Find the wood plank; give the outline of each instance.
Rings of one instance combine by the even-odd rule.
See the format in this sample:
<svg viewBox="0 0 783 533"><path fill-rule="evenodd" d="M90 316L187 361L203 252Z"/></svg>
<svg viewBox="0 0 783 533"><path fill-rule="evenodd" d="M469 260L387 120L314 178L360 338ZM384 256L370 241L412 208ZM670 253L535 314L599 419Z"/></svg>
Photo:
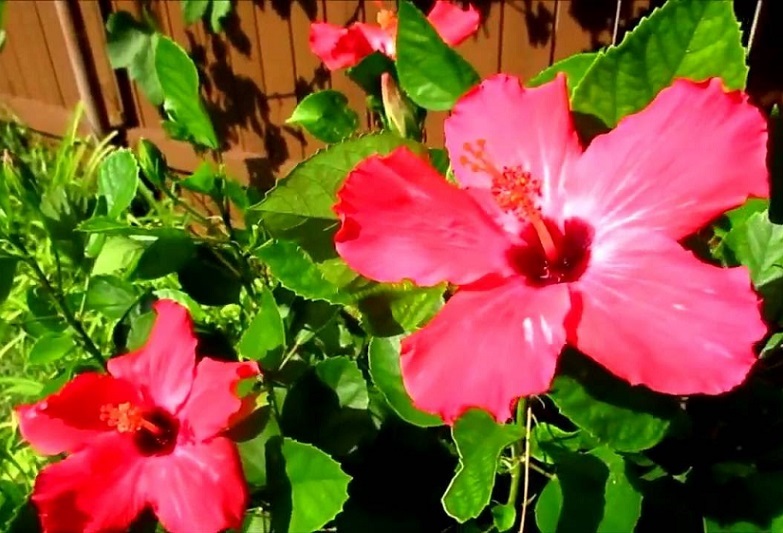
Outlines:
<svg viewBox="0 0 783 533"><path fill-rule="evenodd" d="M109 127L119 127L123 125L125 112L116 75L110 64L107 53L106 31L99 4L91 0L78 0L77 6L83 22L84 36L89 47L89 54L88 61L92 64L100 90L100 100L104 106Z"/></svg>
<svg viewBox="0 0 783 533"><path fill-rule="evenodd" d="M464 58L473 65L482 78L492 75L498 71L498 60L501 50L501 26L504 22L502 4L498 3L487 3L482 5L482 19L481 24L476 34L462 42L456 49Z"/></svg>
<svg viewBox="0 0 783 533"><path fill-rule="evenodd" d="M557 15L555 27L555 43L553 57L555 62L575 54L585 52L597 50L611 43L616 10L616 2L612 0L604 0L600 2L589 2L582 0L570 2L561 0L556 4Z"/></svg>
<svg viewBox="0 0 783 533"><path fill-rule="evenodd" d="M299 101L312 92L330 87L330 75L317 57L311 51L309 45L309 28L312 21L325 19L325 10L322 2L305 3L295 2L291 4L290 23L293 40L292 39L295 73L295 92ZM304 157L307 157L326 145L303 131L303 147Z"/></svg>
<svg viewBox="0 0 783 533"><path fill-rule="evenodd" d="M500 67L501 71L519 76L523 81L531 78L549 65L552 50L555 10L556 4L553 0L530 2L526 0L503 0L503 24Z"/></svg>
<svg viewBox="0 0 783 533"><path fill-rule="evenodd" d="M3 102L19 120L33 130L44 134L62 137L67 130L71 122L73 110L64 107L58 104L51 104L35 99L16 97L4 97ZM86 120L82 120L76 130L82 135L90 135L90 129Z"/></svg>
<svg viewBox="0 0 783 533"><path fill-rule="evenodd" d="M37 12L43 31L44 42L50 58L58 88L66 108L71 109L81 100L68 53L66 44L54 3L48 1L36 0L32 5Z"/></svg>
<svg viewBox="0 0 783 533"><path fill-rule="evenodd" d="M292 113L296 106L296 81L293 62L292 38L288 21L278 12L273 2L266 0L256 4L256 28L261 50L262 64L264 72L267 108L265 112L266 120L265 143L271 166L277 168L289 159L299 160L304 156L302 134L284 125L285 121Z"/></svg>
<svg viewBox="0 0 783 533"><path fill-rule="evenodd" d="M10 38L7 33L6 42L0 54L0 60L2 60L7 74L7 79L11 93L15 96L22 97L29 96L20 64L15 48L15 40Z"/></svg>
<svg viewBox="0 0 783 533"><path fill-rule="evenodd" d="M6 4L6 13L7 41L13 44L25 83L26 89L25 96L43 103L63 106L64 102L58 87L51 60L45 42L41 25L34 4L25 2L11 2Z"/></svg>
<svg viewBox="0 0 783 533"><path fill-rule="evenodd" d="M264 74L262 64L262 53L258 36L259 32L256 20L256 10L251 2L239 2L235 5L236 17L231 19L225 29L232 45L230 49L230 57L236 90L240 96L235 102L240 119L237 129L239 138L238 148L253 154L255 158L262 158L266 156L264 137L266 126L265 110L266 106Z"/></svg>

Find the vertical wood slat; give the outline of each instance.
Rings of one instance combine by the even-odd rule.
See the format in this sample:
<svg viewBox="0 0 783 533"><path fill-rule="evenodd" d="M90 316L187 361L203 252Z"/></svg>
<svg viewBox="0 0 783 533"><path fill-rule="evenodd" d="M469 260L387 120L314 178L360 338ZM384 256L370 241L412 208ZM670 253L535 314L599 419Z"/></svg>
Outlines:
<svg viewBox="0 0 783 533"><path fill-rule="evenodd" d="M105 27L99 4L92 0L78 0L77 6L84 25L84 36L89 46L89 57L85 59L93 65L98 84L100 88L100 98L104 105L109 126L120 127L125 124L125 113L116 76L109 61L107 51L107 43Z"/></svg>
<svg viewBox="0 0 783 533"><path fill-rule="evenodd" d="M54 3L49 1L35 0L35 3L28 3L28 9L35 9L41 24L43 37L59 92L64 106L72 109L80 100L78 89L73 73L65 39L63 35Z"/></svg>
<svg viewBox="0 0 783 533"><path fill-rule="evenodd" d="M268 112L265 134L265 143L270 165L274 168L278 167L287 160L299 160L303 155L303 147L300 134L284 126L286 120L292 113L296 106L296 96L295 92L296 82L293 66L294 60L289 21L278 13L273 2L267 0L256 6L257 33L260 45L266 92L266 103Z"/></svg>
<svg viewBox="0 0 783 533"><path fill-rule="evenodd" d="M7 33L7 44L15 50L18 59L22 77L26 89L25 97L48 104L63 106L63 101L56 80L43 36L43 30L34 6L25 2L9 2L6 6L6 27L10 29Z"/></svg>

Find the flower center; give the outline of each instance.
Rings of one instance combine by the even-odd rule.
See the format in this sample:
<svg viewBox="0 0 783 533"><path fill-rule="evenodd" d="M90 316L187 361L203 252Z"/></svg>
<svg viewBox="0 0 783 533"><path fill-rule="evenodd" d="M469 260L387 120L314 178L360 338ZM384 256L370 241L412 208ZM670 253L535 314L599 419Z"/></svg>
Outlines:
<svg viewBox="0 0 783 533"><path fill-rule="evenodd" d="M528 222L533 227L546 257L550 262L556 260L558 253L554 240L540 210L536 205L534 199L541 197L541 183L528 172L519 167L505 167L498 169L488 158L485 150L487 142L483 139L479 139L474 143L466 142L463 147L464 152L460 158L460 163L475 172L484 172L491 177L491 192L495 200L503 210L514 214L519 218Z"/></svg>
<svg viewBox="0 0 783 533"><path fill-rule="evenodd" d="M166 411L157 408L147 411L143 411L138 407L129 402L116 405L109 404L101 406L100 419L110 427L114 428L121 433L133 433L134 442L143 455L156 455L169 453L175 445L180 423Z"/></svg>
<svg viewBox="0 0 783 533"><path fill-rule="evenodd" d="M391 32L395 31L397 24L397 16L395 11L387 9L380 9L376 17L377 22L383 31ZM382 8L382 5L379 1L379 4Z"/></svg>

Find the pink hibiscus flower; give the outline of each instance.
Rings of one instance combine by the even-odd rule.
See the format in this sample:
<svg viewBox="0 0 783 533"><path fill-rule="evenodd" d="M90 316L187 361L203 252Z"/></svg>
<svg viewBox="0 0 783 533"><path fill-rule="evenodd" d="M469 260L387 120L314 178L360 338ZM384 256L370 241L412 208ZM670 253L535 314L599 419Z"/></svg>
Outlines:
<svg viewBox="0 0 783 533"><path fill-rule="evenodd" d="M548 391L562 347L568 342L626 381L669 394L722 393L742 382L755 360L753 344L766 333L746 268L723 269L703 263L678 242L749 196L767 197L766 120L742 92L726 92L718 78L700 83L680 80L661 92L644 111L624 118L613 131L596 137L584 151L573 127L564 75L536 89L524 89L515 77L496 75L462 97L445 123L446 144L459 187L451 186L435 170L407 149L366 159L352 171L340 192L335 210L343 223L335 238L338 253L358 272L377 281L396 282L407 278L422 286L449 282L459 289L430 323L402 342L401 364L405 385L417 407L453 422L467 407L485 408L501 422L509 419L514 399Z"/></svg>
<svg viewBox="0 0 783 533"><path fill-rule="evenodd" d="M248 411L250 398L240 401L234 390L238 381L260 373L255 362L229 363L206 358L196 363L196 341L188 312L174 301L160 300L154 305L158 316L145 346L139 351L108 360L109 374L81 373L58 392L35 404L17 408L21 434L38 452L49 455L68 453L68 458L45 467L36 480L32 496L45 532L91 532L125 530L145 508L151 508L166 529L173 532L213 532L240 527L248 494L236 445L222 433L237 417Z"/></svg>
<svg viewBox="0 0 783 533"><path fill-rule="evenodd" d="M377 16L377 25L356 22L346 28L323 22L311 23L309 39L311 51L324 63L329 70L335 70L356 65L365 57L376 51L381 52L391 58L395 58L395 43L397 27L397 15L393 10L381 9ZM445 42L455 47L478 30L480 19L479 13L471 6L464 10L450 1L437 0L427 18ZM381 7L383 2L376 1Z"/></svg>

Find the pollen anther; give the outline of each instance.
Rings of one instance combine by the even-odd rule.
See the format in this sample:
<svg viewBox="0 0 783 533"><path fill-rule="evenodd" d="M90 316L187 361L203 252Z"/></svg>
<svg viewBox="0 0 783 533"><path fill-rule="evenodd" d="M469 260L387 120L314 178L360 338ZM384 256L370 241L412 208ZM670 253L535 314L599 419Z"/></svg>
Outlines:
<svg viewBox="0 0 783 533"><path fill-rule="evenodd" d="M126 402L115 406L110 404L101 406L100 413L100 419L105 422L111 427L115 427L120 433L134 432L142 427L144 420L140 410L129 402Z"/></svg>

